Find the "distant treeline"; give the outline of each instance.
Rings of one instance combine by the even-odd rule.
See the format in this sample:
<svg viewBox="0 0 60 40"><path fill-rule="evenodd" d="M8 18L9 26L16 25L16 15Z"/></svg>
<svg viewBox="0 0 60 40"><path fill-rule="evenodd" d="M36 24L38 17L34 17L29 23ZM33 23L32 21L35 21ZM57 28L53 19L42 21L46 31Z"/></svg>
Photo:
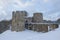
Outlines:
<svg viewBox="0 0 60 40"><path fill-rule="evenodd" d="M0 21L0 33L1 33L9 29L9 26L12 22L12 20L4 20Z"/></svg>
<svg viewBox="0 0 60 40"><path fill-rule="evenodd" d="M56 21L59 22L60 22L60 18Z"/></svg>

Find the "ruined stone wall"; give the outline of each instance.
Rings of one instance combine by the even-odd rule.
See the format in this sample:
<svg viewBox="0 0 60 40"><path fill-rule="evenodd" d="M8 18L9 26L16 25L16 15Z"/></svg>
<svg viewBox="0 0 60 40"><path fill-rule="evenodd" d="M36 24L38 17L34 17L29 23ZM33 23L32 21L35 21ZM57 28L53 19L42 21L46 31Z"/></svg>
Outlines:
<svg viewBox="0 0 60 40"><path fill-rule="evenodd" d="M32 30L35 31L37 31L37 25L35 24L33 24Z"/></svg>
<svg viewBox="0 0 60 40"><path fill-rule="evenodd" d="M48 32L48 25L44 24L34 24L33 27L33 31L42 32Z"/></svg>
<svg viewBox="0 0 60 40"><path fill-rule="evenodd" d="M34 13L33 17L32 18L28 18L28 22L39 23L37 22L42 22L43 21L43 17L42 13ZM32 25L28 25L28 29L32 28L33 31L42 31L42 28L40 27L43 27L39 24L30 24Z"/></svg>
<svg viewBox="0 0 60 40"><path fill-rule="evenodd" d="M24 26L26 26L25 23L27 20L27 23L33 22L34 23L43 23L43 14L41 13L34 13L33 17L30 17L26 18L27 16L27 12L25 11L15 11L17 12L13 12L12 19L12 26L11 30L14 31L22 31L26 28L27 28L27 29L36 31L41 32L48 32L48 25L51 31L52 30L58 28L58 24L48 24L50 25L46 24L28 24L27 27Z"/></svg>
<svg viewBox="0 0 60 40"><path fill-rule="evenodd" d="M48 32L48 25L46 24L42 24L42 32Z"/></svg>
<svg viewBox="0 0 60 40"><path fill-rule="evenodd" d="M13 12L14 13L12 19L12 29L11 27L12 31L23 31L25 28L25 18L27 15L26 16L27 12L23 11L16 11L15 13Z"/></svg>
<svg viewBox="0 0 60 40"><path fill-rule="evenodd" d="M43 21L43 14L41 13L34 13L33 18L33 22L36 23L42 23ZM33 27L34 32L35 31L42 32L44 30L45 31L43 28L45 27L41 24L34 24Z"/></svg>
<svg viewBox="0 0 60 40"><path fill-rule="evenodd" d="M58 24L51 24L49 25L50 29L50 30L54 30L54 29L58 28Z"/></svg>

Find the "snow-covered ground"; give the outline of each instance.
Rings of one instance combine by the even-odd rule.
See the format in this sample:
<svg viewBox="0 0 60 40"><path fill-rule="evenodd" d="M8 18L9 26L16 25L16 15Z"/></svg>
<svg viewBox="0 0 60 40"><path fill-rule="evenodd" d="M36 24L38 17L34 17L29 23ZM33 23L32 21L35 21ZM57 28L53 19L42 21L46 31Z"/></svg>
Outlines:
<svg viewBox="0 0 60 40"><path fill-rule="evenodd" d="M60 40L60 27L55 30L45 33L36 32L28 30L27 30L20 32L12 32L9 30L5 31L4 33L0 34L0 40Z"/></svg>

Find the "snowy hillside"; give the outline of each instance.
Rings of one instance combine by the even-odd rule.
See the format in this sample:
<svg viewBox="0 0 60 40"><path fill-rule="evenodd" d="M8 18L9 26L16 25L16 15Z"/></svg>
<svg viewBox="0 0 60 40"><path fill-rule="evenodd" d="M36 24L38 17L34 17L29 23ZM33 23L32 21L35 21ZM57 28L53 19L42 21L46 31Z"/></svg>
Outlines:
<svg viewBox="0 0 60 40"><path fill-rule="evenodd" d="M0 34L0 40L60 40L60 28L57 29L46 33L44 33L36 32L28 30L27 30L20 32L12 32L9 30L5 31L4 33Z"/></svg>

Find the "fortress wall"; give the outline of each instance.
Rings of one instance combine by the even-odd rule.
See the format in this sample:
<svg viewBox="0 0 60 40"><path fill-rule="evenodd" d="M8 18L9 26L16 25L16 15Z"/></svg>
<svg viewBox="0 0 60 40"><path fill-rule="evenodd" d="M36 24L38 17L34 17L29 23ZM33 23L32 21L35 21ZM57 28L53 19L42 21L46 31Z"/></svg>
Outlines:
<svg viewBox="0 0 60 40"><path fill-rule="evenodd" d="M48 32L48 25L46 24L42 24L42 32Z"/></svg>
<svg viewBox="0 0 60 40"><path fill-rule="evenodd" d="M54 30L54 29L58 28L58 24L51 24L49 25L50 29L50 30Z"/></svg>
<svg viewBox="0 0 60 40"><path fill-rule="evenodd" d="M33 27L33 31L42 32L48 32L48 25L44 24L34 24Z"/></svg>
<svg viewBox="0 0 60 40"><path fill-rule="evenodd" d="M27 12L23 11L16 11L15 14L16 15L11 18L13 18L12 23L12 30L17 31L23 31L25 28L25 18L27 15L26 16ZM14 15L14 14L13 13L13 15Z"/></svg>

